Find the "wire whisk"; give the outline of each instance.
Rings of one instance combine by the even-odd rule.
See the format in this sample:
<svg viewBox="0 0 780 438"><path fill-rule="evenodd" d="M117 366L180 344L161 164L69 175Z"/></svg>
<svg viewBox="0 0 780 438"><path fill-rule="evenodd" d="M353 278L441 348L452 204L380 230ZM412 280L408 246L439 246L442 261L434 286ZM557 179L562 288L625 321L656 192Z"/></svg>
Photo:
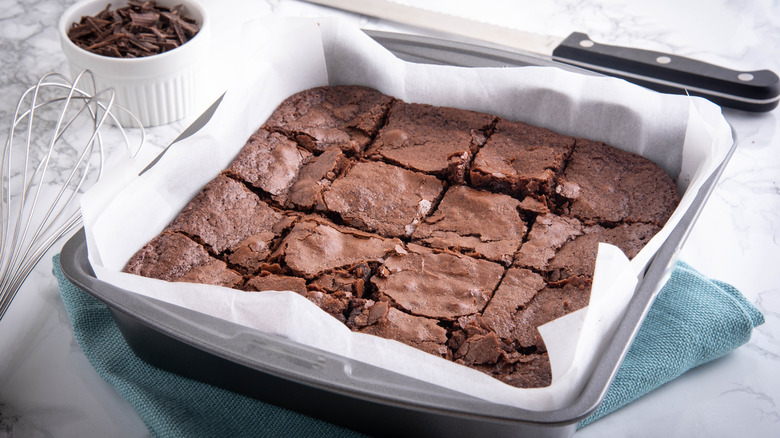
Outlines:
<svg viewBox="0 0 780 438"><path fill-rule="evenodd" d="M114 102L114 91L110 89L98 91L92 73L85 70L72 81L57 73L47 74L23 93L17 104L3 152L0 174L2 189L0 208L0 317L1 320L24 281L43 256L59 239L75 230L81 223L79 200L81 194L102 176L106 153L102 130L107 121L112 121L120 134L132 158L137 155L144 141L143 126L138 122L140 140L135 148L114 114L115 110L129 112Z"/></svg>

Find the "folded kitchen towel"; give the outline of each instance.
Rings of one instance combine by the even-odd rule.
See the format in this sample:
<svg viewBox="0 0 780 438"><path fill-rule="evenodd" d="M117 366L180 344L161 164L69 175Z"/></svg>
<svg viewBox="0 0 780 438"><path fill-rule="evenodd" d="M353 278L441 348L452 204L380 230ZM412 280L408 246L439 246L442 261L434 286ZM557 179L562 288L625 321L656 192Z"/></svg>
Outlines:
<svg viewBox="0 0 780 438"><path fill-rule="evenodd" d="M598 409L578 425L583 427L633 401L695 367L721 357L749 340L753 329L764 322L764 317L737 289L728 284L707 278L686 264L681 262L676 265L668 282L662 289L649 310L639 330Z"/></svg>
<svg viewBox="0 0 780 438"><path fill-rule="evenodd" d="M77 340L93 368L133 406L153 436L158 437L291 437L364 436L356 432L156 368L136 357L124 340L105 305L68 281L60 271L59 256L54 257L54 271ZM722 356L748 341L753 328L763 323L763 316L733 286L706 278L684 263L679 263L652 306L599 408L578 425L585 426L683 374L687 370Z"/></svg>

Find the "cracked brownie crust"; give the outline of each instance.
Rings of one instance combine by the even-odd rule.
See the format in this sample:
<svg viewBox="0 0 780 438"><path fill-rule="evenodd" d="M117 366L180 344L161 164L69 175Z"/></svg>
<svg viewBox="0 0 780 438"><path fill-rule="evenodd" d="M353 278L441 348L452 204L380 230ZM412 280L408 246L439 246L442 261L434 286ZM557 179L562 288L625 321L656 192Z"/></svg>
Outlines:
<svg viewBox="0 0 780 438"><path fill-rule="evenodd" d="M598 242L615 244L631 258L660 230L680 200L674 183L660 168L645 158L595 142L477 112L404 102L363 86L331 86L302 91L285 100L251 138L229 167L202 189L162 233L137 252L126 265L125 272L166 280L216 284L246 291L285 290L302 295L354 331L391 339L478 370L516 387L544 387L552 380L547 350L536 327L588 305Z"/></svg>

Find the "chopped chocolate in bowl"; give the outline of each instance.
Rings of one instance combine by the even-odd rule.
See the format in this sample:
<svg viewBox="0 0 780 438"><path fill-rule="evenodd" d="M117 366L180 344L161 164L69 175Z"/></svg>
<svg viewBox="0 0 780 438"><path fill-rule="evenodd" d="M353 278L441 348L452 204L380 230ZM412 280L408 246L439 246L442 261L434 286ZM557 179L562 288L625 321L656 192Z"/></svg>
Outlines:
<svg viewBox="0 0 780 438"><path fill-rule="evenodd" d="M179 47L194 37L200 31L200 26L195 19L185 15L181 3L171 8L159 5L154 1L128 1L126 6L111 10L110 2L104 9L94 16L82 16L79 22L74 22L67 32L68 38L79 47L99 55L121 58L135 58L154 55Z"/></svg>
<svg viewBox="0 0 780 438"><path fill-rule="evenodd" d="M217 92L211 84L215 83L210 62L214 52L211 34L211 21L208 9L197 0L162 0L143 2L135 0L81 0L67 9L60 18L58 25L61 47L68 61L69 73L74 77L86 69L94 74L96 89L115 89L116 103L135 117L119 117L118 121L124 126L136 126L138 122L145 127L163 125L186 117L203 104L213 101Z"/></svg>

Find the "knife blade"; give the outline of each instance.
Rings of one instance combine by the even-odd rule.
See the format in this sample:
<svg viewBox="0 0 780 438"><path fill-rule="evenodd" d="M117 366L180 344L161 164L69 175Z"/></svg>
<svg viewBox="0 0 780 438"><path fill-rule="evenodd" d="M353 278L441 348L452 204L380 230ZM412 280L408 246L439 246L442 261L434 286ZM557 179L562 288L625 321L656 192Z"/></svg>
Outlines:
<svg viewBox="0 0 780 438"><path fill-rule="evenodd" d="M740 71L668 53L597 43L584 33L574 32L564 38L533 33L410 5L389 0L304 0L310 3L326 6L426 29L460 36L526 52L540 54L553 60L622 79L660 92L692 95L706 98L721 106L756 112L768 112L780 104L780 77L770 70Z"/></svg>
<svg viewBox="0 0 780 438"><path fill-rule="evenodd" d="M224 98L226 92L223 92L216 100L185 129L149 163L138 175L142 175L158 163L163 156L174 144L191 136L200 130L209 122Z"/></svg>

